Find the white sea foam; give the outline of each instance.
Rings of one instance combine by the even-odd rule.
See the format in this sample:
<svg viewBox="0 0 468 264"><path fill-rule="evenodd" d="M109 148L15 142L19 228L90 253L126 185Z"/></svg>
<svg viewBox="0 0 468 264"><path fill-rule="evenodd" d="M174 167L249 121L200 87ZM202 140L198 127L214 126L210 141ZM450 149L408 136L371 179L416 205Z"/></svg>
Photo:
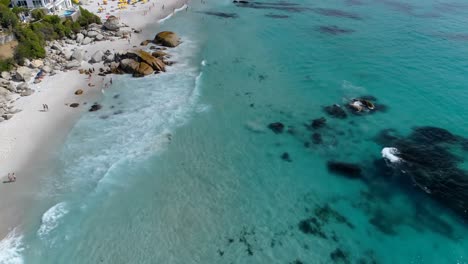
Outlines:
<svg viewBox="0 0 468 264"><path fill-rule="evenodd" d="M49 209L43 214L40 228L37 232L38 236L42 239L58 226L61 218L68 213L68 207L66 203L62 202L55 205Z"/></svg>
<svg viewBox="0 0 468 264"><path fill-rule="evenodd" d="M402 159L396 155L400 154L397 148L390 147L386 147L382 149L381 153L383 158L384 158L392 163L398 163L402 161Z"/></svg>
<svg viewBox="0 0 468 264"><path fill-rule="evenodd" d="M163 18L158 21L160 23L162 23L171 18L174 14L183 10L188 6L185 3L183 6L179 8L174 10L174 12Z"/></svg>
<svg viewBox="0 0 468 264"><path fill-rule="evenodd" d="M198 103L203 75L201 61L193 63L194 57L198 52L198 44L183 36L184 43L171 50L172 59L178 62L167 69L165 73L139 78L124 76L115 77L113 87L107 90L101 111L86 115L80 120L71 133L64 147L64 152L61 156L62 167L66 168L63 174L67 179L60 181L66 183L69 187L75 189L88 188L93 189L94 193L111 192L116 189L108 187L127 188L127 178L138 176L122 172L122 167L133 167L129 164L138 162L165 150L172 141L177 140L176 128L181 126L190 120L194 113L207 111L209 107ZM119 98L113 98L117 93ZM120 114L113 114L118 110Z"/></svg>
<svg viewBox="0 0 468 264"><path fill-rule="evenodd" d="M21 253L24 249L22 243L22 236L17 234L15 228L2 240L0 242L0 264L20 264L24 263L23 257L22 257Z"/></svg>
<svg viewBox="0 0 468 264"><path fill-rule="evenodd" d="M201 64L202 66L206 66L207 63L206 60L202 60Z"/></svg>

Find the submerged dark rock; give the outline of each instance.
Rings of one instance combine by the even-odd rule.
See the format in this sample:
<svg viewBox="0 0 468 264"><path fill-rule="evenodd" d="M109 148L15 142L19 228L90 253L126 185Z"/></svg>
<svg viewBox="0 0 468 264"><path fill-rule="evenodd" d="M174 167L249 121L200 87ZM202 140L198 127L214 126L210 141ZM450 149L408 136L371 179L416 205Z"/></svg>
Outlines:
<svg viewBox="0 0 468 264"><path fill-rule="evenodd" d="M349 259L349 254L341 249L339 248L336 249L330 253L330 257L334 263L347 264L351 263Z"/></svg>
<svg viewBox="0 0 468 264"><path fill-rule="evenodd" d="M349 228L354 229L354 225L349 222L347 218L332 208L327 204L323 205L325 206L319 206L314 209L315 216L319 219L324 223L327 223L332 220L337 222L338 223L347 225Z"/></svg>
<svg viewBox="0 0 468 264"><path fill-rule="evenodd" d="M324 8L314 8L313 11L319 14L326 16L339 17L352 19L356 20L360 20L363 18L362 17L358 15L353 13L340 10L336 9Z"/></svg>
<svg viewBox="0 0 468 264"><path fill-rule="evenodd" d="M326 239L327 235L323 232L322 228L322 224L317 220L318 219L313 217L300 221L298 225L299 230L305 234L309 234L320 237Z"/></svg>
<svg viewBox="0 0 468 264"><path fill-rule="evenodd" d="M322 127L326 125L326 118L322 117L317 119L312 120L311 127L315 129L321 128Z"/></svg>
<svg viewBox="0 0 468 264"><path fill-rule="evenodd" d="M265 17L273 18L278 19L282 19L289 18L289 16L287 15L271 14L266 14Z"/></svg>
<svg viewBox="0 0 468 264"><path fill-rule="evenodd" d="M304 262L300 261L302 260L297 259L292 262L289 263L291 264L304 264Z"/></svg>
<svg viewBox="0 0 468 264"><path fill-rule="evenodd" d="M312 136L312 143L317 145L318 144L322 144L323 142L323 140L321 134L317 133L313 133Z"/></svg>
<svg viewBox="0 0 468 264"><path fill-rule="evenodd" d="M324 107L324 111L329 115L333 117L341 119L345 119L347 116L346 112L344 111L342 107L336 104L332 104L334 105Z"/></svg>
<svg viewBox="0 0 468 264"><path fill-rule="evenodd" d="M360 178L362 173L362 169L357 165L355 164L336 161L328 161L327 164L328 170L333 173L342 175L349 178Z"/></svg>
<svg viewBox="0 0 468 264"><path fill-rule="evenodd" d="M268 129L269 127L274 133L278 134L283 132L285 127L284 124L283 124L279 122L274 122L276 123L272 123L268 125Z"/></svg>
<svg viewBox="0 0 468 264"><path fill-rule="evenodd" d="M102 107L100 104L94 103L96 104L93 104L89 110L89 112L92 112L100 110Z"/></svg>
<svg viewBox="0 0 468 264"><path fill-rule="evenodd" d="M317 31L320 31L318 32L334 35L338 35L354 33L355 31L356 30L343 28L333 25L331 26L321 26L317 27Z"/></svg>
<svg viewBox="0 0 468 264"><path fill-rule="evenodd" d="M292 162L291 158L290 157L289 153L285 152L281 155L281 159L288 162Z"/></svg>
<svg viewBox="0 0 468 264"><path fill-rule="evenodd" d="M200 13L215 16L225 18L238 18L238 15L235 13L226 13L222 12L206 11L197 11L197 13Z"/></svg>
<svg viewBox="0 0 468 264"><path fill-rule="evenodd" d="M233 2L237 7L248 8L257 9L274 10L278 10L288 12L300 12L309 11L312 9L311 8L300 6L301 5L295 3L281 2L267 2L245 1L233 1Z"/></svg>

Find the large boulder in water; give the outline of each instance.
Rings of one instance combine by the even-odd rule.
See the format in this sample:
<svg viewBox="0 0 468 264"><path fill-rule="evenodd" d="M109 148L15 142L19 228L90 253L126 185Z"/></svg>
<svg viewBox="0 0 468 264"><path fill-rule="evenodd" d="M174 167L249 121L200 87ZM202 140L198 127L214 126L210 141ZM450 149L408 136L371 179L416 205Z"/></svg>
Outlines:
<svg viewBox="0 0 468 264"><path fill-rule="evenodd" d="M138 50L134 51L130 51L126 53L129 58L135 59L140 62L144 62L149 65L156 71L161 72L161 71L165 72L165 64L159 59L154 57L149 53L142 50Z"/></svg>
<svg viewBox="0 0 468 264"><path fill-rule="evenodd" d="M105 23L104 24L104 28L106 28L108 30L114 31L118 31L120 27L119 19L117 17L113 16L109 16Z"/></svg>
<svg viewBox="0 0 468 264"><path fill-rule="evenodd" d="M124 72L133 74L134 77L139 77L151 74L154 72L153 68L148 64L145 62L137 62L136 60L130 59L123 59L120 63L120 67Z"/></svg>
<svg viewBox="0 0 468 264"><path fill-rule="evenodd" d="M153 68L151 66L144 62L141 62L139 65L136 73L134 73L134 76L143 76L151 74L154 72Z"/></svg>
<svg viewBox="0 0 468 264"><path fill-rule="evenodd" d="M120 67L124 72L129 73L133 73L137 72L139 65L140 64L136 61L132 59L122 59L120 63Z"/></svg>
<svg viewBox="0 0 468 264"><path fill-rule="evenodd" d="M178 46L181 42L179 37L173 32L168 31L164 31L157 34L154 39L154 43L160 45L168 47L174 47Z"/></svg>

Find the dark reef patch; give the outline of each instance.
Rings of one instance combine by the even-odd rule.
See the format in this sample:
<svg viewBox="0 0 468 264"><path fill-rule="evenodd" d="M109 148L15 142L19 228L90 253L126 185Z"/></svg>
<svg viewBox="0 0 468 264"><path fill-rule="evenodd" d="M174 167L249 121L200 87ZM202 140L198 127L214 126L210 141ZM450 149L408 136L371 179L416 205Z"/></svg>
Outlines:
<svg viewBox="0 0 468 264"><path fill-rule="evenodd" d="M362 17L354 13L349 12L336 9L324 8L314 8L313 11L321 15L334 17L347 18L357 20L362 20Z"/></svg>
<svg viewBox="0 0 468 264"><path fill-rule="evenodd" d="M329 26L321 26L317 27L317 31L321 32L322 33L333 35L340 35L353 33L356 31L352 29L342 28L335 25L331 25Z"/></svg>
<svg viewBox="0 0 468 264"><path fill-rule="evenodd" d="M288 12L302 12L311 10L310 8L301 6L300 5L295 3L279 2L266 2L244 1L233 1L233 2L237 7L248 8L257 9L276 10Z"/></svg>
<svg viewBox="0 0 468 264"><path fill-rule="evenodd" d="M324 223L328 223L332 220L337 222L338 223L347 225L349 228L354 229L354 225L349 222L347 218L332 208L327 204L323 206L317 206L314 211L316 217L322 221Z"/></svg>
<svg viewBox="0 0 468 264"><path fill-rule="evenodd" d="M268 128L272 130L275 134L278 134L283 133L285 127L284 124L283 124L279 122L274 122L276 123L272 123L268 125Z"/></svg>
<svg viewBox="0 0 468 264"><path fill-rule="evenodd" d="M313 133L312 136L312 143L316 145L324 143L323 142L323 140L321 134L317 133Z"/></svg>
<svg viewBox="0 0 468 264"><path fill-rule="evenodd" d="M281 156L281 159L288 162L292 162L292 160L288 152L284 152Z"/></svg>
<svg viewBox="0 0 468 264"><path fill-rule="evenodd" d="M458 167L464 160L452 152L453 148L463 148L464 139L442 128L425 126L413 128L413 132L406 137L402 137L398 135L391 130L386 130L380 133L375 141L383 147L394 147L398 149L398 156L404 162L388 164L391 166L378 166L377 168L383 171L387 170L384 175L392 174L392 178L400 179L399 182L409 186L414 186L425 194L445 207L450 209L464 219L468 221L468 172Z"/></svg>
<svg viewBox="0 0 468 264"><path fill-rule="evenodd" d="M299 230L305 234L308 234L316 236L322 238L327 239L327 236L322 229L322 225L318 220L317 218L313 217L306 219L300 221L298 225Z"/></svg>
<svg viewBox="0 0 468 264"><path fill-rule="evenodd" d="M329 115L333 117L341 119L345 119L347 116L346 112L344 111L342 107L336 104L332 104L334 105L324 107L323 110Z"/></svg>
<svg viewBox="0 0 468 264"><path fill-rule="evenodd" d="M330 257L334 263L345 264L350 264L349 253L346 252L339 248L337 248L332 252L330 253Z"/></svg>
<svg viewBox="0 0 468 264"><path fill-rule="evenodd" d="M304 264L304 262L299 259L297 259L291 262L289 263L292 264Z"/></svg>
<svg viewBox="0 0 468 264"><path fill-rule="evenodd" d="M197 13L205 14L208 15L215 16L223 18L238 18L238 15L235 13L226 13L222 12L208 11L197 11Z"/></svg>
<svg viewBox="0 0 468 264"><path fill-rule="evenodd" d="M310 127L314 129L317 129L325 126L326 124L326 118L322 117L317 119L312 120L312 122L310 126L309 125L309 129Z"/></svg>
<svg viewBox="0 0 468 264"><path fill-rule="evenodd" d="M374 226L377 230L387 235L392 236L397 235L396 228L400 223L397 223L396 220L389 217L389 214L385 214L384 212L380 210L375 210L373 216L369 219L369 223Z"/></svg>

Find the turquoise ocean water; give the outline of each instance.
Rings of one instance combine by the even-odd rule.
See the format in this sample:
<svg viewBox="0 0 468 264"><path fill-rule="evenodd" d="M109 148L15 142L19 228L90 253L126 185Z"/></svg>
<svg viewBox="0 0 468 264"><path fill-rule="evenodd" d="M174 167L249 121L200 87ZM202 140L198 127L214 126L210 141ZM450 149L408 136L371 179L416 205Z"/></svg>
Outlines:
<svg viewBox="0 0 468 264"><path fill-rule="evenodd" d="M468 76L465 72L468 65L468 5L462 1L417 0L401 2L390 0L269 1L236 5L230 1L205 0L204 4L193 1L188 12L182 11L161 25L150 25L149 31L173 30L181 36L185 43L170 52L177 63L166 73L137 79L126 76L115 77L113 87L105 92L102 110L84 115L74 127L56 161L52 175L43 175L36 204L32 205L22 230L1 242L0 263L351 263L468 263L468 232L466 220L405 179L397 180L383 174L393 169L379 167L382 147L376 138L382 130L389 129L405 138L419 125L443 128L462 137L468 134ZM324 105L345 104L350 98L372 95L377 105L387 106L371 114L353 115L348 110L346 119L333 118L324 112ZM356 179L329 172L326 164L331 160L353 163L361 166L363 177ZM453 146L449 151L458 157L456 167L467 170L467 151ZM327 126L314 130L305 126L320 116L327 119ZM283 133L276 134L267 127L272 122L282 122L286 127ZM289 162L281 158L286 151L289 155Z"/></svg>

